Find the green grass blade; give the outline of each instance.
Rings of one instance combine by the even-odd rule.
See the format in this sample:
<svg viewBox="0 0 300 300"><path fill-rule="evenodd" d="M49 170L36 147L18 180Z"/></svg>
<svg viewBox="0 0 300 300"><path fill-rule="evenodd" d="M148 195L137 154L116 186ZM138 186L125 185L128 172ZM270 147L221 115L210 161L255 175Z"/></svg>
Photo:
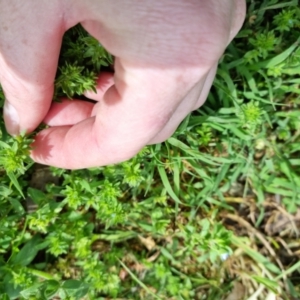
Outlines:
<svg viewBox="0 0 300 300"><path fill-rule="evenodd" d="M128 273L132 278L132 279L136 282L146 291L148 291L146 292L155 298L155 299L162 300L162 299L153 293L144 283L140 281L130 269L120 260L118 260L119 262L122 266Z"/></svg>
<svg viewBox="0 0 300 300"><path fill-rule="evenodd" d="M10 172L7 172L7 174L10 179L12 183L18 191L23 198L25 198L24 194L23 193L20 185L17 179L17 178L14 173Z"/></svg>

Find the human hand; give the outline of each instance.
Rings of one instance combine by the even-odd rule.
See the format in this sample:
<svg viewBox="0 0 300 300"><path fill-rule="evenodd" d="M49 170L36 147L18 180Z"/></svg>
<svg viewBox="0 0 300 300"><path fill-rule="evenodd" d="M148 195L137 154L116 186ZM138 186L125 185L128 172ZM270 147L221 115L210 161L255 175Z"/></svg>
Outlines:
<svg viewBox="0 0 300 300"><path fill-rule="evenodd" d="M241 27L245 13L245 0L171 0L153 1L149 0L109 1L89 0L85 1L75 0L28 0L24 2L17 0L6 1L0 0L0 81L6 96L4 117L8 131L14 135L22 131L31 132L43 121L51 126L37 134L33 145L32 158L39 163L72 169L106 165L126 160L132 157L145 145L164 141L170 136L188 113L202 105L206 98L213 81L218 61L225 48ZM61 103L51 103L53 94L53 85L63 33L77 23L81 23L85 29L99 41L115 58L115 74L102 73L99 77L96 94L88 91L85 96L98 101L96 105L78 100L65 100Z"/></svg>

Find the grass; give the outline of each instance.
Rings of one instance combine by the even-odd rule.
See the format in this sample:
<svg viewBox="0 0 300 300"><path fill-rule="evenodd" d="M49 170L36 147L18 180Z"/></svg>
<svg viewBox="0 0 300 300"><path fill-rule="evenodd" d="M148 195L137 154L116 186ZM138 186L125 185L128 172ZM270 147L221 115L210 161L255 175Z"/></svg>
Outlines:
<svg viewBox="0 0 300 300"><path fill-rule="evenodd" d="M243 28L221 59L216 78L207 102L203 107L186 118L172 137L164 143L146 148L130 161L117 165L87 170L69 171L32 165L26 158L29 142L28 137L19 137L17 141L7 136L2 122L1 158L11 156L11 161L1 159L2 166L0 192L0 299L221 299L227 300L252 299L300 299L299 249L300 153L300 49L299 45L300 11L298 1L270 1L248 1L248 14ZM72 38L63 46L70 49L61 60L61 71L58 75L56 95L66 94L71 97L92 85L94 74L102 64L97 58L102 56L104 65L112 59L101 49L96 51L81 64L94 66L94 70L71 66L78 45L71 44ZM91 39L84 37L79 47L94 47ZM47 177L47 185L34 186L35 178ZM69 88L72 80L78 84L75 91ZM68 68L72 69L73 79L68 76Z"/></svg>

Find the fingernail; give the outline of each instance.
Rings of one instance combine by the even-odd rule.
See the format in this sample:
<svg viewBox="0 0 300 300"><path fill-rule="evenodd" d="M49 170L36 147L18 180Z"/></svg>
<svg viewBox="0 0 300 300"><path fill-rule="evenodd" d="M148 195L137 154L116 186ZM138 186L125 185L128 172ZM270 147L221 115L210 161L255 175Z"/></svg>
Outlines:
<svg viewBox="0 0 300 300"><path fill-rule="evenodd" d="M16 109L6 100L4 106L4 119L7 131L12 135L18 135L20 132L19 116Z"/></svg>

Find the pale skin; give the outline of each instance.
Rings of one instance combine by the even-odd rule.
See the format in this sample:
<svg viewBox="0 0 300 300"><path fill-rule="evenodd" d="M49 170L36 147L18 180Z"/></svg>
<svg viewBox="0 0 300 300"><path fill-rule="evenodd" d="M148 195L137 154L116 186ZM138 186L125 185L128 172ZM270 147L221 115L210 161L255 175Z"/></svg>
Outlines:
<svg viewBox="0 0 300 300"><path fill-rule="evenodd" d="M218 61L226 47L241 28L245 15L245 0L117 0L113 1L105 0L29 0L25 1L13 0L0 0L0 81L6 96L4 117L8 131L13 135L23 131L32 132L42 121L51 127L43 130L36 136L31 155L35 161L43 164L72 169L100 166L121 162L132 157L146 145L162 142L170 137L187 114L201 106L206 99L214 78ZM111 53L115 56L115 74L101 73L98 80L97 93L87 91L86 96L97 101L96 105L78 100L64 100L60 103L51 104L53 93L53 85L63 32L80 22L86 30L97 39Z"/></svg>

